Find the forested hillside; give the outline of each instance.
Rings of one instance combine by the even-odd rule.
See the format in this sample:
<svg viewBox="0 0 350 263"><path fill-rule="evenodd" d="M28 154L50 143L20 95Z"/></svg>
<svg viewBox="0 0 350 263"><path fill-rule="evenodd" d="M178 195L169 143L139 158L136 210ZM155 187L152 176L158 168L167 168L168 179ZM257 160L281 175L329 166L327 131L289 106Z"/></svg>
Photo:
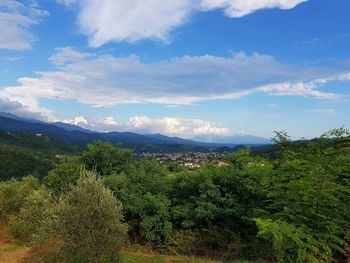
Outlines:
<svg viewBox="0 0 350 263"><path fill-rule="evenodd" d="M51 138L45 135L16 132L5 132L0 130L0 180L4 180L12 178L19 178L30 174L38 178L42 178L46 176L48 172L55 167L61 157L74 154L83 150L83 147L78 145L69 145L57 140Z"/></svg>
<svg viewBox="0 0 350 263"><path fill-rule="evenodd" d="M341 128L330 132L315 140L292 142L285 132L275 132L274 147L253 152L248 147L226 155L222 161L225 165L209 162L199 169L189 170L185 168L174 169L155 160L134 159L132 150L121 148L102 142L91 144L82 152L47 138L42 138L33 145L23 137L23 143L9 147L13 137L22 135L1 134L2 151L11 153L18 165L18 170L8 173L5 163L1 160L0 207L0 218L10 237L32 245L34 250L43 253L40 262L124 262L119 252L135 246L150 249L155 252L177 255L198 256L228 261L243 260L254 262L347 262L350 250L350 143L349 131ZM35 161L46 162L45 156L50 160L48 152L51 146L62 151L66 156L52 163L36 176L29 166ZM32 156L31 148L42 149L42 156ZM20 158L10 152L24 150ZM44 257L48 250L51 257ZM17 179L8 180L14 174ZM39 250L43 247L53 248Z"/></svg>

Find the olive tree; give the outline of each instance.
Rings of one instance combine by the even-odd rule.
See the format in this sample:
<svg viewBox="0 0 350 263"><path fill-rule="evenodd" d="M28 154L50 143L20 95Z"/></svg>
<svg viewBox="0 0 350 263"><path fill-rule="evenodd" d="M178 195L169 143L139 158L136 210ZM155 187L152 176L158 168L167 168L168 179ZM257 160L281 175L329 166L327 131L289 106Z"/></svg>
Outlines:
<svg viewBox="0 0 350 263"><path fill-rule="evenodd" d="M71 191L64 195L52 209L49 213L48 219L43 223L49 231L50 237L58 240L63 243L58 258L62 262L116 262L118 259L118 253L126 238L126 226L123 222L122 213L122 205L104 185L94 172L84 171Z"/></svg>

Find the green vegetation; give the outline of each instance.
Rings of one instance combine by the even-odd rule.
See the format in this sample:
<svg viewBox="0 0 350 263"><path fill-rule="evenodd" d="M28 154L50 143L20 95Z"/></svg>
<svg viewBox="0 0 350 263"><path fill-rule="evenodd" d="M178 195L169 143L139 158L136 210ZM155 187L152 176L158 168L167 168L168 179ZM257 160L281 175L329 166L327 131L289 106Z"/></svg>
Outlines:
<svg viewBox="0 0 350 263"><path fill-rule="evenodd" d="M8 227L10 233L19 240L35 242L50 240L60 247L57 259L66 262L175 262L207 262L191 256L217 259L228 262L240 262L234 260L247 260L255 262L344 262L349 258L350 236L350 170L349 131L342 129L334 130L319 138L309 141L291 142L286 132L276 132L274 147L252 153L250 149L242 149L225 157L226 166L220 166L209 163L197 170L176 169L172 166L163 165L155 160L134 160L130 150L116 147L110 144L101 142L89 145L83 154L61 158L42 180L31 177L14 180L7 180L0 183L0 218ZM176 256L146 255L124 252L120 256L119 251L125 240L127 231L126 246L138 244L163 254L180 255Z"/></svg>

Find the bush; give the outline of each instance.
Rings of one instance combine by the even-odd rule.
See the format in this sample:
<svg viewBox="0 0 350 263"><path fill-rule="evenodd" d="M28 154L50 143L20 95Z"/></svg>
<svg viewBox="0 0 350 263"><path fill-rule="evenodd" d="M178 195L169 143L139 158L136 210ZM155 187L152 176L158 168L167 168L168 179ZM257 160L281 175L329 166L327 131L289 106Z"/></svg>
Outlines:
<svg viewBox="0 0 350 263"><path fill-rule="evenodd" d="M49 218L44 222L46 232L50 237L62 241L63 245L60 251L59 260L63 262L115 262L118 258L118 253L126 238L126 225L122 223L122 204L115 198L110 190L106 189L101 180L92 172L84 172L78 180L77 185L73 187L71 191L62 197L56 205L51 209Z"/></svg>
<svg viewBox="0 0 350 263"><path fill-rule="evenodd" d="M13 180L2 182L0 184L0 220L8 221L11 216L17 215L24 204L25 200L33 191L37 190L41 187L39 181L35 178L31 176L27 176L29 177L24 177L21 181Z"/></svg>
<svg viewBox="0 0 350 263"><path fill-rule="evenodd" d="M14 237L23 241L32 241L38 233L41 225L42 220L44 219L45 211L49 209L52 204L51 199L51 194L46 188L42 188L34 191L24 200L23 206L20 210L18 215L11 216L8 225L10 234Z"/></svg>

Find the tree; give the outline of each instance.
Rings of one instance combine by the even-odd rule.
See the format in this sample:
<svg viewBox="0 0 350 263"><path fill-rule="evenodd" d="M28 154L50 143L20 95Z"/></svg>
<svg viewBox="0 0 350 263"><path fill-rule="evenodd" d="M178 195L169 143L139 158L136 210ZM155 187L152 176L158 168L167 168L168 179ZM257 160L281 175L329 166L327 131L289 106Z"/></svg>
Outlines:
<svg viewBox="0 0 350 263"><path fill-rule="evenodd" d="M104 185L94 172L84 171L76 184L69 193L65 194L54 207L50 210L48 219L43 222L48 235L64 242L59 254L59 261L66 262L116 262L118 258L118 253L120 248L124 242L126 237L126 225L122 223L122 205Z"/></svg>
<svg viewBox="0 0 350 263"><path fill-rule="evenodd" d="M83 154L82 158L83 162L86 166L87 169L94 170L101 175L110 175L113 173L119 173L125 170L129 165L132 158L132 150L115 147L112 144L103 142L96 142L98 143L88 145L87 150Z"/></svg>
<svg viewBox="0 0 350 263"><path fill-rule="evenodd" d="M277 252L276 259L282 262L330 262L337 253L343 254L346 240L345 234L350 228L350 193L348 181L350 168L349 155L340 150L336 146L337 141L322 138L311 142L293 143L287 147L282 148L281 157L275 161L274 171L271 175L271 182L267 185L268 197L265 207L257 214L261 214L255 220L259 229L258 236L270 240Z"/></svg>
<svg viewBox="0 0 350 263"><path fill-rule="evenodd" d="M172 231L172 225L170 221L170 212L169 214L170 202L168 196L170 185L167 176L168 171L165 166L156 161L146 160L139 160L130 166L127 173L115 174L110 176L104 177L106 184L123 203L125 217L130 226L129 230L130 238L136 241L150 244L156 248L164 248L169 242Z"/></svg>

